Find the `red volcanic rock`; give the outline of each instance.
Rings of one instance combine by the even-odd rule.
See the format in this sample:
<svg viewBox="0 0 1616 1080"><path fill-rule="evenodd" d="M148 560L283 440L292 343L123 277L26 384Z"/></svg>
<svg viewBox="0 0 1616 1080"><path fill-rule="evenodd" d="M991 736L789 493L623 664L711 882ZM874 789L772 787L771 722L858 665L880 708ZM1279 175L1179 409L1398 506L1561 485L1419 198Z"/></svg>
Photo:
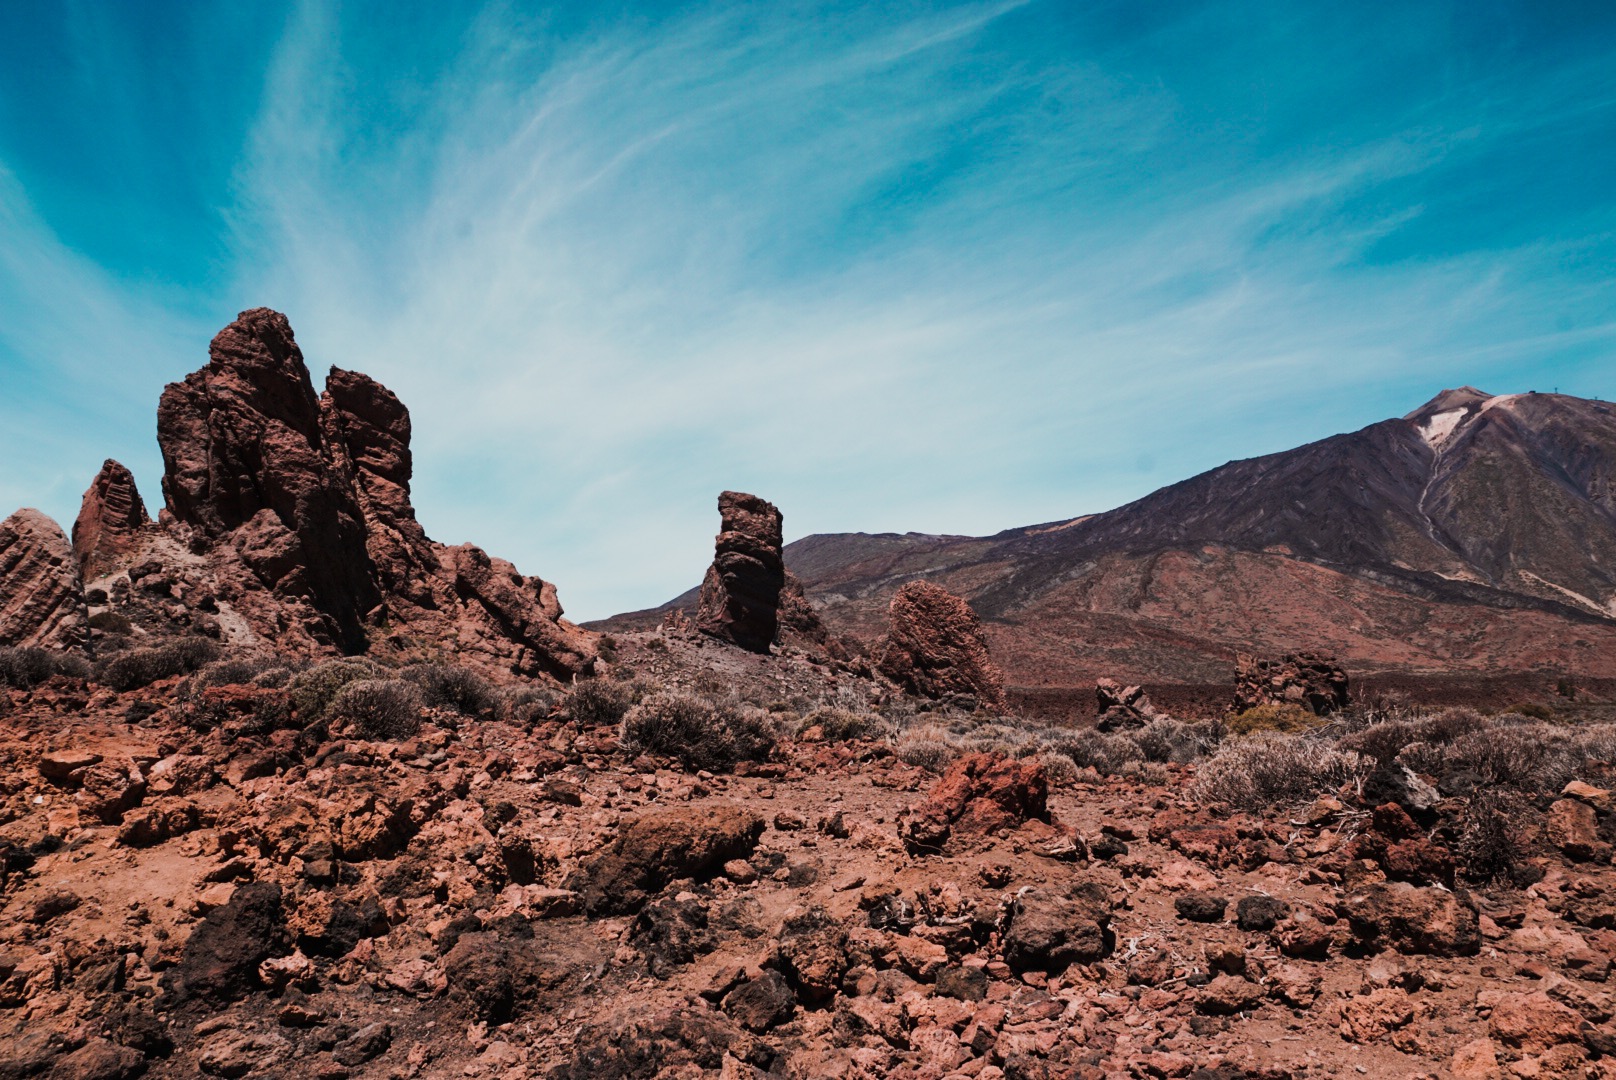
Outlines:
<svg viewBox="0 0 1616 1080"><path fill-rule="evenodd" d="M894 596L889 609L890 631L874 650L880 672L918 695L934 698L967 696L992 709L1003 705L1003 677L989 658L986 642L976 615L964 600L935 585L917 580L904 585Z"/></svg>
<svg viewBox="0 0 1616 1080"><path fill-rule="evenodd" d="M991 834L1005 828L1013 828L1031 820L1049 821L1047 801L1050 780L1041 765L1033 761L1016 760L993 754L970 754L955 761L921 804L908 811L900 827L901 837L913 850L938 850L952 837Z"/></svg>
<svg viewBox="0 0 1616 1080"><path fill-rule="evenodd" d="M130 471L116 460L107 459L83 497L79 514L72 528L72 546L77 558L82 580L89 581L111 571L138 549L141 530L150 522Z"/></svg>
<svg viewBox="0 0 1616 1080"><path fill-rule="evenodd" d="M410 448L411 428L410 413L394 393L366 375L332 367L320 403L322 429L330 457L347 482L353 487L367 526L367 546L384 588L391 592L408 591L421 572L437 568L434 561L422 551L430 543L416 518L409 494L413 464Z"/></svg>
<svg viewBox="0 0 1616 1080"><path fill-rule="evenodd" d="M773 504L749 494L724 491L718 501L722 524L716 543L715 558L702 585L695 623L700 631L758 653L768 653L776 634L781 591L786 582L782 554L782 514Z"/></svg>
<svg viewBox="0 0 1616 1080"><path fill-rule="evenodd" d="M268 588L280 595L305 599L325 620L316 635L347 652L361 651L367 642L363 620L381 601L366 548L365 524L356 494L324 454L320 409L303 358L284 314L261 308L244 312L212 340L209 365L165 389L158 410L158 437L165 465L163 487L169 512L204 543L221 541L250 522L261 539L250 551L268 549L273 557L255 560L244 547L242 557Z"/></svg>
<svg viewBox="0 0 1616 1080"><path fill-rule="evenodd" d="M823 622L807 597L800 579L786 570L778 602L778 625L782 634L791 634L809 642L821 644L827 641L829 634Z"/></svg>
<svg viewBox="0 0 1616 1080"><path fill-rule="evenodd" d="M64 649L81 647L87 641L88 625L76 560L66 537L56 523L39 511L24 508L0 523L0 646L35 646Z"/></svg>
<svg viewBox="0 0 1616 1080"><path fill-rule="evenodd" d="M1295 704L1306 708L1318 715L1327 715L1345 706L1350 701L1347 672L1332 659L1313 653L1293 653L1276 660L1259 658L1242 654L1237 659L1235 709L1241 711L1267 704Z"/></svg>
<svg viewBox="0 0 1616 1080"><path fill-rule="evenodd" d="M1167 715L1155 707L1141 687L1135 685L1125 686L1110 678L1097 679L1096 692L1099 719L1097 726L1099 730L1108 732L1121 729L1142 727L1155 720L1166 719Z"/></svg>

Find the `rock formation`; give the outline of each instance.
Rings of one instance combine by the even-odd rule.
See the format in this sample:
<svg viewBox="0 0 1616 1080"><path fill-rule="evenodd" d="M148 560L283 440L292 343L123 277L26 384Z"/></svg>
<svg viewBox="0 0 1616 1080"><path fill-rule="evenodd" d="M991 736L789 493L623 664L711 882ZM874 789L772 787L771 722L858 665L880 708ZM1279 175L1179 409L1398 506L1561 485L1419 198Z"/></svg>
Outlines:
<svg viewBox="0 0 1616 1080"><path fill-rule="evenodd" d="M1237 712L1268 704L1292 704L1301 706L1320 716L1335 712L1350 701L1347 672L1331 658L1311 653L1292 653L1277 659L1264 659L1242 654L1237 658L1235 708Z"/></svg>
<svg viewBox="0 0 1616 1080"><path fill-rule="evenodd" d="M716 542L715 557L701 588L696 624L700 631L758 653L768 653L777 631L780 595L786 581L782 555L782 514L773 504L749 494L725 490L718 499L722 523Z"/></svg>
<svg viewBox="0 0 1616 1080"><path fill-rule="evenodd" d="M986 708L1003 707L1003 677L992 662L976 614L964 600L929 582L913 581L899 589L889 605L890 632L874 649L877 669L889 678L918 695L933 698L967 698Z"/></svg>
<svg viewBox="0 0 1616 1080"><path fill-rule="evenodd" d="M149 518L130 471L118 461L107 459L83 497L79 514L72 528L72 547L77 557L81 580L90 581L115 568L138 548L142 528L149 524Z"/></svg>
<svg viewBox="0 0 1616 1080"><path fill-rule="evenodd" d="M357 495L325 453L320 405L287 318L278 312L262 308L246 311L212 340L208 366L165 388L158 410L158 439L164 462L163 489L171 517L192 530L199 548L230 542L250 569L277 596L306 601L321 618L306 626L318 640L350 653L364 651L367 639L363 620L382 600L367 551L366 528Z"/></svg>
<svg viewBox="0 0 1616 1080"><path fill-rule="evenodd" d="M1113 679L1103 677L1097 680L1096 689L1098 719L1097 728L1103 732L1142 727L1155 720L1167 718L1167 714L1156 708L1139 685L1124 686Z"/></svg>
<svg viewBox="0 0 1616 1080"><path fill-rule="evenodd" d="M67 538L55 522L37 510L24 508L0 523L0 646L34 646L61 649L80 648L87 638L87 621L76 559Z"/></svg>

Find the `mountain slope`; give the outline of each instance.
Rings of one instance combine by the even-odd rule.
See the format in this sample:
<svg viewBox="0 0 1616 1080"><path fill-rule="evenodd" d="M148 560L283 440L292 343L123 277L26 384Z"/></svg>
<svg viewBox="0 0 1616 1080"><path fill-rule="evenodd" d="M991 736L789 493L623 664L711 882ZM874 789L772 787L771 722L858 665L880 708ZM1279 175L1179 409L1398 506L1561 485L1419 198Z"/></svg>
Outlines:
<svg viewBox="0 0 1616 1080"><path fill-rule="evenodd" d="M999 659L1020 686L1074 685L1104 673L1145 680L1221 680L1235 651L1322 648L1344 656L1362 671L1549 671L1616 677L1616 417L1606 404L1547 393L1494 397L1469 387L1444 392L1411 414L1284 452L1230 463L1106 513L1009 531L992 537L840 534L808 537L786 547L786 560L832 626L866 635L879 631L887 598L904 581L926 577L968 597L985 620Z"/></svg>

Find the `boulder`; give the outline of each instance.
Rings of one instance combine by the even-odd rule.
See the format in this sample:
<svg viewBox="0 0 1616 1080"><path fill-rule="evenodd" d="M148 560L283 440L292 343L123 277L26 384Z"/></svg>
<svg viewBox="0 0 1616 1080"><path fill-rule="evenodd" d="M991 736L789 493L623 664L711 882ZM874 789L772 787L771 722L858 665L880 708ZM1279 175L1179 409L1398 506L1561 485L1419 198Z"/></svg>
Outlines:
<svg viewBox="0 0 1616 1080"><path fill-rule="evenodd" d="M1156 708L1139 685L1125 686L1111 678L1099 678L1096 685L1098 731L1107 732L1142 727L1156 720L1169 718L1167 714Z"/></svg>
<svg viewBox="0 0 1616 1080"><path fill-rule="evenodd" d="M38 510L23 508L0 523L0 646L19 646L76 650L88 641L88 624L77 561L66 536L55 522Z"/></svg>
<svg viewBox="0 0 1616 1080"><path fill-rule="evenodd" d="M873 650L876 667L884 675L915 694L934 699L953 698L988 709L1004 707L1003 676L991 660L978 617L965 600L936 585L915 580L898 589L889 606L889 631Z"/></svg>
<svg viewBox="0 0 1616 1080"><path fill-rule="evenodd" d="M162 986L174 1004L195 1000L226 1002L240 998L256 987L259 967L266 959L290 953L290 940L283 921L281 888L274 884L254 882L238 886L227 903L208 912L205 918L192 930L179 963L162 975Z"/></svg>
<svg viewBox="0 0 1616 1080"><path fill-rule="evenodd" d="M1348 704L1350 698L1347 672L1333 659L1315 653L1291 653L1274 660L1241 654L1237 658L1235 697L1235 711L1240 712L1263 705L1290 704L1301 706L1320 716L1332 713Z"/></svg>
<svg viewBox="0 0 1616 1080"><path fill-rule="evenodd" d="M575 885L587 915L636 913L647 901L669 883L682 878L709 879L718 875L729 860L749 858L766 825L761 817L731 802L695 807L681 807L646 814L627 823L609 848L584 864Z"/></svg>
<svg viewBox="0 0 1616 1080"><path fill-rule="evenodd" d="M1022 891L1010 904L1003 939L1004 961L1016 972L1035 970L1058 973L1073 963L1091 963L1109 955L1115 941L1109 927L1111 903L1104 887L1096 882L1081 882L1063 894L1042 887Z"/></svg>
<svg viewBox="0 0 1616 1080"><path fill-rule="evenodd" d="M749 494L725 490L718 499L722 527L715 544L715 558L702 584L695 623L699 631L757 653L768 653L777 633L780 598L786 579L782 553L782 514L773 504Z"/></svg>
<svg viewBox="0 0 1616 1080"><path fill-rule="evenodd" d="M80 511L72 529L72 547L77 560L82 580L89 581L116 570L139 550L142 531L150 522L130 471L116 460L107 459L82 499Z"/></svg>
<svg viewBox="0 0 1616 1080"><path fill-rule="evenodd" d="M1406 954L1452 957L1474 955L1480 950L1481 940L1476 909L1454 893L1440 888L1422 888L1403 882L1375 883L1350 895L1341 904L1341 914L1348 919L1354 935L1369 949L1391 948Z"/></svg>
<svg viewBox="0 0 1616 1080"><path fill-rule="evenodd" d="M1035 761L1009 758L998 754L980 753L957 758L921 803L906 812L900 824L900 836L912 851L940 851L951 838L989 835L1001 829L1013 828L1031 820L1050 821L1047 805L1049 779L1042 765Z"/></svg>

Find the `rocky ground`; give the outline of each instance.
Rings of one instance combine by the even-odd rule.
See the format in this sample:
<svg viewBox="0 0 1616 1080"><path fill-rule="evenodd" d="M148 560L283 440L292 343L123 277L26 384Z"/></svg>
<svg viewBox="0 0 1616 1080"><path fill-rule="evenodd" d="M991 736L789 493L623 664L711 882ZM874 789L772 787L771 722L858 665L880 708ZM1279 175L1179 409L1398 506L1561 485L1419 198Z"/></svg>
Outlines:
<svg viewBox="0 0 1616 1080"><path fill-rule="evenodd" d="M602 643L606 673L667 689L739 694L795 731L766 760L708 773L623 747L618 724L544 695L520 720L431 710L417 733L395 741L260 723L287 691L246 683L189 691L181 678L122 693L69 676L9 692L0 731L0 1077L264 1076L739 1077L1616 1077L1616 1003L1607 982L1616 941L1611 872L1612 795L1590 782L1540 800L1509 879L1466 884L1441 836L1396 805L1350 791L1250 816L1197 795L1194 765L1162 765L1111 778L986 753L956 760L944 777L903 761L887 733L847 738L813 717L907 715L917 707L892 686L795 651L768 657L682 632L622 635Z"/></svg>

